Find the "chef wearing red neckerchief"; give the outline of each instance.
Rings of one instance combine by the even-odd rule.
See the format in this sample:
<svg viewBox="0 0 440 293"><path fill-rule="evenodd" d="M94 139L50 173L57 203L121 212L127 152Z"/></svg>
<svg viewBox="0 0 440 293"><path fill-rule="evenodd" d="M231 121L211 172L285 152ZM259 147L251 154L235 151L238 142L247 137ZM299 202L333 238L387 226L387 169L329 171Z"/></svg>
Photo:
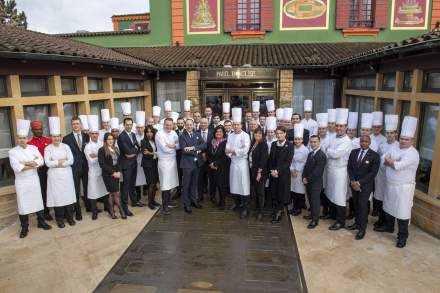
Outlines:
<svg viewBox="0 0 440 293"><path fill-rule="evenodd" d="M43 135L43 126L42 122L38 121L31 121L31 127L33 136L28 142L29 145L32 145L37 147L39 151L44 158L44 151L46 147L52 143L51 139ZM44 212L45 220L51 220L53 219L50 214L50 210L47 208L46 203L47 176L47 168L44 164L42 167L38 168L38 173L40 181L41 190L43 198L44 208Z"/></svg>

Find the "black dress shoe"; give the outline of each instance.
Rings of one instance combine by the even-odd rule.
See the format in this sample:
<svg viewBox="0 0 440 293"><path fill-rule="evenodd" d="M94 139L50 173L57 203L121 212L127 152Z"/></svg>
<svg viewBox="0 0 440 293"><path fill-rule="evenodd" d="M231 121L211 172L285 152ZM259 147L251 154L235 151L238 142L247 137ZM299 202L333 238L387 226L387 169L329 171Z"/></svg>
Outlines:
<svg viewBox="0 0 440 293"><path fill-rule="evenodd" d="M145 205L144 204L140 202L135 202L137 203L133 203L132 206L133 207L144 207Z"/></svg>
<svg viewBox="0 0 440 293"><path fill-rule="evenodd" d="M53 219L53 218L50 213L45 213L44 215L44 219L47 221L52 221Z"/></svg>
<svg viewBox="0 0 440 293"><path fill-rule="evenodd" d="M317 225L318 227L318 223L316 221L312 221L308 224L307 228L310 229L314 229Z"/></svg>
<svg viewBox="0 0 440 293"><path fill-rule="evenodd" d="M156 210L156 206L152 203L151 203L147 205L149 206L148 207L152 210Z"/></svg>
<svg viewBox="0 0 440 293"><path fill-rule="evenodd" d="M93 212L92 216L92 220L97 220L98 216L98 212L96 211L94 212Z"/></svg>
<svg viewBox="0 0 440 293"><path fill-rule="evenodd" d="M184 209L185 213L189 214L193 213L192 212L191 208L185 206Z"/></svg>
<svg viewBox="0 0 440 293"><path fill-rule="evenodd" d="M331 217L331 216L327 214L328 215L322 215L321 214L320 219L324 219L324 220L332 218Z"/></svg>
<svg viewBox="0 0 440 293"><path fill-rule="evenodd" d="M310 220L312 220L312 216L310 215L305 215L304 217L303 215L303 219Z"/></svg>
<svg viewBox="0 0 440 293"><path fill-rule="evenodd" d="M52 227L46 223L44 222L39 223L41 222L39 222L37 226L37 227L45 230L49 230L53 228Z"/></svg>
<svg viewBox="0 0 440 293"><path fill-rule="evenodd" d="M397 244L396 242L396 247L401 248L405 247L406 245L406 239L398 239Z"/></svg>
<svg viewBox="0 0 440 293"><path fill-rule="evenodd" d="M377 232L383 232L394 233L394 229L389 229L385 226L380 226L382 227L377 227L376 229L376 226L373 230Z"/></svg>
<svg viewBox="0 0 440 293"><path fill-rule="evenodd" d="M329 227L329 230L335 231L344 228L344 227L345 226L340 223L337 222L335 223Z"/></svg>
<svg viewBox="0 0 440 293"><path fill-rule="evenodd" d="M77 223L72 219L68 220L70 219L67 220L67 221L70 226L73 226Z"/></svg>
<svg viewBox="0 0 440 293"><path fill-rule="evenodd" d="M63 221L61 220L57 220L56 223L57 221L57 226L60 228L65 228L65 225Z"/></svg>
<svg viewBox="0 0 440 293"><path fill-rule="evenodd" d="M168 210L170 209L162 209L161 212L161 214L165 215L169 215L172 213Z"/></svg>
<svg viewBox="0 0 440 293"><path fill-rule="evenodd" d="M28 229L26 228L22 228L22 229L19 236L20 238L24 238L26 237L28 233Z"/></svg>
<svg viewBox="0 0 440 293"><path fill-rule="evenodd" d="M82 215L77 213L75 216L75 218L77 221L81 221L82 219Z"/></svg>
<svg viewBox="0 0 440 293"><path fill-rule="evenodd" d="M153 201L153 205L157 207L161 206L161 204L155 201Z"/></svg>
<svg viewBox="0 0 440 293"><path fill-rule="evenodd" d="M353 224L348 226L346 226L347 231L348 230L354 230L358 229L356 223Z"/></svg>
<svg viewBox="0 0 440 293"><path fill-rule="evenodd" d="M363 239L365 235L365 231L358 231L355 237L355 240L359 240Z"/></svg>
<svg viewBox="0 0 440 293"><path fill-rule="evenodd" d="M240 213L240 219L243 219L247 217L248 216L248 212L246 209L244 210Z"/></svg>
<svg viewBox="0 0 440 293"><path fill-rule="evenodd" d="M382 227L384 224L378 220L378 222L377 220L374 224L374 228Z"/></svg>
<svg viewBox="0 0 440 293"><path fill-rule="evenodd" d="M127 211L125 211L126 216L130 216L130 217L135 215L131 212L131 211L127 209Z"/></svg>

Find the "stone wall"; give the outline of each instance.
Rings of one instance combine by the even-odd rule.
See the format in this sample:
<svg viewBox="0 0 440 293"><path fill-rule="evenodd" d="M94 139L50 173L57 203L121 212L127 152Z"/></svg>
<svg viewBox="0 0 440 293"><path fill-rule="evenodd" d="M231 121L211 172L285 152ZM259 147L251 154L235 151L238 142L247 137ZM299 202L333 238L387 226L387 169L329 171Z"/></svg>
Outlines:
<svg viewBox="0 0 440 293"><path fill-rule="evenodd" d="M291 107L293 92L293 70L280 70L280 74L279 85L280 89L279 90L280 95L279 96L279 103L278 107Z"/></svg>
<svg viewBox="0 0 440 293"><path fill-rule="evenodd" d="M432 235L440 239L440 200L431 197L416 190L416 193L414 199L414 204L412 210L412 217L411 222L423 230Z"/></svg>
<svg viewBox="0 0 440 293"><path fill-rule="evenodd" d="M200 88L199 86L200 72L198 71L187 71L186 82L186 90L187 98L192 101L191 102L192 106L191 109L193 113L196 111L202 111L201 106Z"/></svg>

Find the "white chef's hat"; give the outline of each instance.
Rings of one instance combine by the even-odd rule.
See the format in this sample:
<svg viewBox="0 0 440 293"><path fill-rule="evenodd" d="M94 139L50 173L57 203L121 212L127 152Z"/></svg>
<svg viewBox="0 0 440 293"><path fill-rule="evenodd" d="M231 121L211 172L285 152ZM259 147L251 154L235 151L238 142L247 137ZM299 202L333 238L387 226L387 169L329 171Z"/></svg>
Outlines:
<svg viewBox="0 0 440 293"><path fill-rule="evenodd" d="M164 111L169 112L167 111L172 111L172 106L171 101L168 100L164 102Z"/></svg>
<svg viewBox="0 0 440 293"><path fill-rule="evenodd" d="M260 101L252 101L252 111L255 112L259 112L260 110Z"/></svg>
<svg viewBox="0 0 440 293"><path fill-rule="evenodd" d="M89 130L88 119L87 120L87 115L79 115L79 118L81 122L81 126L82 130Z"/></svg>
<svg viewBox="0 0 440 293"><path fill-rule="evenodd" d="M401 137L405 137L414 138L417 128L417 124L418 120L416 117L410 116L405 116L402 125L402 127L400 135Z"/></svg>
<svg viewBox="0 0 440 293"><path fill-rule="evenodd" d="M171 115L171 117L174 123L177 123L177 121L179 117L179 113L175 112L172 112Z"/></svg>
<svg viewBox="0 0 440 293"><path fill-rule="evenodd" d="M137 127L141 127L145 126L145 118L146 116L144 111L136 111L136 125Z"/></svg>
<svg viewBox="0 0 440 293"><path fill-rule="evenodd" d="M29 133L30 125L31 121L29 120L17 119L17 135L20 136L25 136L27 137Z"/></svg>
<svg viewBox="0 0 440 293"><path fill-rule="evenodd" d="M346 108L337 108L336 111L336 124L341 124L346 125L347 123L348 118L348 114L349 110Z"/></svg>
<svg viewBox="0 0 440 293"><path fill-rule="evenodd" d="M372 125L375 126L382 126L383 124L383 112L379 111L377 111L372 113Z"/></svg>
<svg viewBox="0 0 440 293"><path fill-rule="evenodd" d="M121 105L122 110L123 114L124 115L126 116L131 115L131 104L128 102L122 102Z"/></svg>
<svg viewBox="0 0 440 293"><path fill-rule="evenodd" d="M312 100L308 99L306 100L304 100L304 112L312 112L313 104Z"/></svg>
<svg viewBox="0 0 440 293"><path fill-rule="evenodd" d="M287 121L291 121L293 112L293 109L291 108L284 108L283 113L283 120Z"/></svg>
<svg viewBox="0 0 440 293"><path fill-rule="evenodd" d="M276 109L276 116L277 120L283 120L284 113L284 109L283 108L280 108Z"/></svg>
<svg viewBox="0 0 440 293"><path fill-rule="evenodd" d="M161 108L160 106L153 106L152 110L153 112L153 116L158 116L156 117L160 116Z"/></svg>
<svg viewBox="0 0 440 293"><path fill-rule="evenodd" d="M49 122L49 126L50 134L53 135L59 135L61 134L60 123L60 118L58 117L50 117L48 118Z"/></svg>
<svg viewBox="0 0 440 293"><path fill-rule="evenodd" d="M101 112L101 118L102 122L109 122L110 120L110 113L109 109L101 109L100 114Z"/></svg>
<svg viewBox="0 0 440 293"><path fill-rule="evenodd" d="M87 118L88 124L91 132L98 132L99 130L99 122L98 115L88 115Z"/></svg>
<svg viewBox="0 0 440 293"><path fill-rule="evenodd" d="M294 138L303 138L304 130L304 125L302 123L298 123L294 125Z"/></svg>
<svg viewBox="0 0 440 293"><path fill-rule="evenodd" d="M324 128L328 127L328 113L317 113L316 115L317 123L319 128Z"/></svg>
<svg viewBox="0 0 440 293"><path fill-rule="evenodd" d="M275 111L275 105L274 100L266 100L265 103L266 103L266 107L268 112L272 112Z"/></svg>
<svg viewBox="0 0 440 293"><path fill-rule="evenodd" d="M184 100L184 111L190 111L191 109L191 100Z"/></svg>
<svg viewBox="0 0 440 293"><path fill-rule="evenodd" d="M276 119L276 117L270 116L271 117L267 117L266 122L266 129L269 130L276 130L277 126Z"/></svg>
<svg viewBox="0 0 440 293"><path fill-rule="evenodd" d="M357 129L358 121L358 112L349 112L348 120L348 124L347 128L350 129Z"/></svg>
<svg viewBox="0 0 440 293"><path fill-rule="evenodd" d="M235 123L241 123L242 121L242 108L234 107L236 108L232 108L232 121Z"/></svg>
<svg viewBox="0 0 440 293"><path fill-rule="evenodd" d="M336 109L328 109L328 123L335 123L336 121Z"/></svg>
<svg viewBox="0 0 440 293"><path fill-rule="evenodd" d="M119 118L115 117L111 118L110 121L111 129L118 129L119 131Z"/></svg>
<svg viewBox="0 0 440 293"><path fill-rule="evenodd" d="M364 128L371 129L373 124L373 115L370 113L362 113L361 120L361 128Z"/></svg>
<svg viewBox="0 0 440 293"><path fill-rule="evenodd" d="M222 107L222 112L225 113L230 113L230 102L223 102Z"/></svg>
<svg viewBox="0 0 440 293"><path fill-rule="evenodd" d="M399 116L394 114L386 114L385 117L385 131L396 131L398 126Z"/></svg>

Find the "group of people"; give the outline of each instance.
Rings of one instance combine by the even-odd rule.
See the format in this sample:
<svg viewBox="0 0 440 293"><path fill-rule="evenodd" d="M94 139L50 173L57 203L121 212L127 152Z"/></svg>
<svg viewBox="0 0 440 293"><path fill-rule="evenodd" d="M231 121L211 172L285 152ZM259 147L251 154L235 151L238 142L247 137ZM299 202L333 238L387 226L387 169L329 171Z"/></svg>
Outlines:
<svg viewBox="0 0 440 293"><path fill-rule="evenodd" d="M192 214L192 208L200 209L206 194L219 209L226 209L226 199L231 196L233 203L230 208L245 219L254 210L257 220L264 220L263 208L272 209L272 224L280 223L285 210L295 217L307 209L311 213L303 217L309 220L308 229L315 229L321 219L334 219L330 230L348 229L357 231L355 239L364 239L372 199L372 216L379 216L374 225L374 231L393 233L396 217L399 229L397 247L405 247L408 236L408 228L415 187L415 178L420 156L413 145L418 119L410 116L404 117L399 138L397 131L400 118L396 115L385 115L381 112L365 113L360 114L360 136L356 137L359 113L343 108L331 109L312 118L312 100L304 100L304 119L290 108L276 108L273 100L264 101L268 115L260 114L260 101L252 102L252 110L243 115L242 108L232 108L229 102L223 103L222 113L213 113L211 108L206 108L203 115L199 112L191 113L191 102L185 99L183 114L173 112L171 102L165 100L163 120L160 106L153 106L152 116L147 119L144 111L137 111L132 118L130 102L120 104L124 117L121 125L118 118L111 118L109 109L101 109L102 129L97 115L75 117L71 119L72 132L62 139L59 117L49 117L50 138L43 136L43 124L38 121L17 120L17 146L9 151L10 162L15 174L18 209L22 228L20 238L28 234L28 214L37 212L38 228L51 229L46 221L52 219L49 208L54 208L56 224L63 229L65 219L71 226L82 219L80 202L82 197L86 209L95 221L101 211L96 204L101 201L111 218L116 218L115 205L123 219L134 215L127 206L144 207L155 209L161 205L161 212L167 216L176 205L176 199L181 197L185 213ZM161 192L162 204L154 201L158 187ZM141 202L142 189L147 196L147 205ZM33 137L29 140L27 135L31 126ZM354 222L349 226L345 221L352 218Z"/></svg>

